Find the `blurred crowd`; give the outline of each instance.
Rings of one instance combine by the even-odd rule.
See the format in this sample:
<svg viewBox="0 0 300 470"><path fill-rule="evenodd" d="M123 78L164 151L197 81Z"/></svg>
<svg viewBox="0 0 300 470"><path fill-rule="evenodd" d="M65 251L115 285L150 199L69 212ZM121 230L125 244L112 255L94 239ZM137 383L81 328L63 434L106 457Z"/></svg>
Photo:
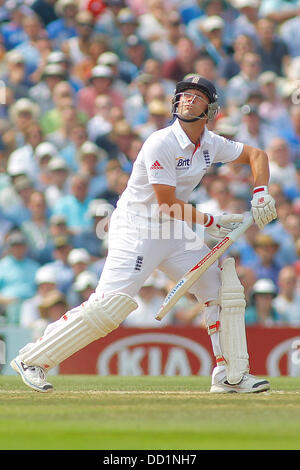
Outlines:
<svg viewBox="0 0 300 470"><path fill-rule="evenodd" d="M48 323L58 318L68 309L86 300L96 287L106 256L110 214L126 186L133 164L144 141L152 132L172 123L171 102L176 82L191 73L198 73L214 83L218 92L220 113L208 127L222 136L264 149L269 154L271 175L270 190L277 203L278 218L261 232L255 225L230 249L247 298L246 325L300 326L300 0L33 0L0 0L0 318L3 323L32 328L37 336ZM252 185L248 167L227 164L212 167L192 195L190 202L201 210L214 214L225 212L248 212ZM128 326L160 326L154 316L171 285L161 274L154 272L138 295L139 309L125 321ZM180 300L167 319L167 323L203 325L203 309L191 295Z"/></svg>

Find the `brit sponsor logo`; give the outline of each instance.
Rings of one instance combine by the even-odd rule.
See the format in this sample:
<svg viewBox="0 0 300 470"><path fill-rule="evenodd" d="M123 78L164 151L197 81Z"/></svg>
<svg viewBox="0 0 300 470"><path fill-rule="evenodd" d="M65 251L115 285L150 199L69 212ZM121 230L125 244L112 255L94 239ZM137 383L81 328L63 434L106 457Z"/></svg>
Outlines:
<svg viewBox="0 0 300 470"><path fill-rule="evenodd" d="M187 158L184 158L182 155L181 157L177 157L176 160L177 164L176 165L176 169L183 170L189 168L191 164L191 159Z"/></svg>

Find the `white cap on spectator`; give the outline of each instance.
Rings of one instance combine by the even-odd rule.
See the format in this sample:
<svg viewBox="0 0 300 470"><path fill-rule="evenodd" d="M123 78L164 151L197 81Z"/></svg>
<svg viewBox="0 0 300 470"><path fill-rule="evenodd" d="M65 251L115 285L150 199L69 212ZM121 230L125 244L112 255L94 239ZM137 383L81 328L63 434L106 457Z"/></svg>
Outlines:
<svg viewBox="0 0 300 470"><path fill-rule="evenodd" d="M35 277L35 283L39 285L45 283L51 283L56 284L56 278L54 270L50 267L46 265L41 267L37 270Z"/></svg>
<svg viewBox="0 0 300 470"><path fill-rule="evenodd" d="M57 149L52 143L48 142L42 142L36 147L35 152L35 156L39 159L47 155L54 157L58 156L58 151Z"/></svg>
<svg viewBox="0 0 300 470"><path fill-rule="evenodd" d="M55 9L56 13L60 16L63 15L63 12L66 7L71 5L72 6L76 6L78 9L78 1L76 0L58 0L55 5Z"/></svg>
<svg viewBox="0 0 300 470"><path fill-rule="evenodd" d="M39 111L40 111L39 107L36 103L31 100L27 98L21 98L15 102L11 107L11 111L10 112L12 121L14 122L19 113L24 112L22 111L27 111L31 113L34 119L37 119L39 115Z"/></svg>
<svg viewBox="0 0 300 470"><path fill-rule="evenodd" d="M97 61L98 65L102 65L109 66L117 65L119 63L120 59L118 55L110 51L106 51L99 56Z"/></svg>
<svg viewBox="0 0 300 470"><path fill-rule="evenodd" d="M201 26L204 31L211 31L221 29L223 29L225 24L223 19L219 16L215 15L212 15L201 21Z"/></svg>
<svg viewBox="0 0 300 470"><path fill-rule="evenodd" d="M21 160L17 159L18 160L13 160L9 159L8 161L7 168L7 173L11 176L24 175L22 174L26 175L29 173L28 168L25 162Z"/></svg>
<svg viewBox="0 0 300 470"><path fill-rule="evenodd" d="M276 83L276 82L278 78L277 74L271 71L266 71L259 75L258 79L258 83L261 85L265 85L271 83Z"/></svg>
<svg viewBox="0 0 300 470"><path fill-rule="evenodd" d="M68 62L68 60L69 60L67 55L61 51L52 51L47 57L47 63L50 64L58 64L62 62Z"/></svg>
<svg viewBox="0 0 300 470"><path fill-rule="evenodd" d="M82 262L85 263L89 263L90 261L90 256L87 250L83 248L75 248L71 250L68 256L68 262L71 266L72 265Z"/></svg>
<svg viewBox="0 0 300 470"><path fill-rule="evenodd" d="M79 150L79 157L80 159L83 155L90 154L94 154L99 159L103 159L104 157L103 153L102 153L100 148L94 143L90 141L85 141L81 146Z"/></svg>
<svg viewBox="0 0 300 470"><path fill-rule="evenodd" d="M92 272L88 271L82 271L78 276L73 286L74 286L74 290L78 292L82 291L89 287L95 289L98 283L98 279L96 275Z"/></svg>
<svg viewBox="0 0 300 470"><path fill-rule="evenodd" d="M253 295L258 294L271 294L275 296L277 294L277 290L276 286L272 280L267 278L263 278L256 281L253 287L252 291Z"/></svg>
<svg viewBox="0 0 300 470"><path fill-rule="evenodd" d="M69 169L67 163L62 158L58 157L52 157L48 164L48 169L51 171L59 170L63 170L68 171Z"/></svg>
<svg viewBox="0 0 300 470"><path fill-rule="evenodd" d="M112 79L113 77L113 73L110 67L103 65L98 65L94 67L93 66L91 73L91 79L96 78L108 78Z"/></svg>
<svg viewBox="0 0 300 470"><path fill-rule="evenodd" d="M5 54L5 59L8 63L15 64L20 63L24 63L25 61L24 57L19 51L15 50L11 50Z"/></svg>
<svg viewBox="0 0 300 470"><path fill-rule="evenodd" d="M259 6L259 1L257 0L233 0L233 6L238 9L246 8L247 7L258 8Z"/></svg>

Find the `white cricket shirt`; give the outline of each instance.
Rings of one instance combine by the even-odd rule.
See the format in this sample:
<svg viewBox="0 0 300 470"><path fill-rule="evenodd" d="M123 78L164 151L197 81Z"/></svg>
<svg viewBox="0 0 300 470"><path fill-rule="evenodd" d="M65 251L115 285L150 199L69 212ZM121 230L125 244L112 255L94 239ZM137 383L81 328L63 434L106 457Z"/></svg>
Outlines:
<svg viewBox="0 0 300 470"><path fill-rule="evenodd" d="M135 214L150 217L154 221L158 215L158 205L152 184L162 184L176 187L176 197L188 203L190 195L213 163L226 163L237 159L243 150L243 143L231 141L210 131L205 127L200 146L196 149L182 128L177 118L173 124L163 129L154 132L144 143L133 166L132 174L129 179L127 187L118 201L117 208Z"/></svg>

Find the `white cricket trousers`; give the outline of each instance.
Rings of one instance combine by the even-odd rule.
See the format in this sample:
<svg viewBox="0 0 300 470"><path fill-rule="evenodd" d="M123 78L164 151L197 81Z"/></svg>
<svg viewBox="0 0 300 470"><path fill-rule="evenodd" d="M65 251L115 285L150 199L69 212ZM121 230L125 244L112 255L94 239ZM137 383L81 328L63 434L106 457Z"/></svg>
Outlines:
<svg viewBox="0 0 300 470"><path fill-rule="evenodd" d="M116 209L112 216L109 229L108 254L96 291L96 297L101 298L113 293L122 292L134 297L139 291L146 280L156 268L162 271L172 280L176 282L204 256L208 253L209 249L204 243L186 223L177 220L163 223L151 224L145 219L131 214L122 214L120 210ZM216 261L189 290L200 302L205 302L218 299L221 282L220 270ZM219 308L216 304L206 308L205 316L207 326L217 323L219 317ZM211 335L213 351L215 356L222 356L219 340L219 333Z"/></svg>

